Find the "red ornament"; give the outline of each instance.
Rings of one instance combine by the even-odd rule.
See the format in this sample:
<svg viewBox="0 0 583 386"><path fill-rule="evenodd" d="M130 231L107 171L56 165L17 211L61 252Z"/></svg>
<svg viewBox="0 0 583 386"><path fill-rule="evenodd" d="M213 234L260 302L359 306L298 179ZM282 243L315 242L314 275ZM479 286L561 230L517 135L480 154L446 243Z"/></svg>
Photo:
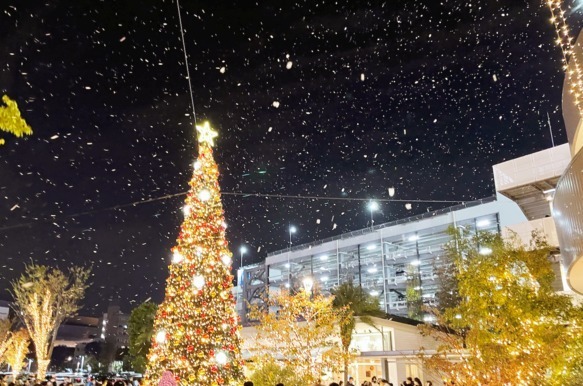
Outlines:
<svg viewBox="0 0 583 386"><path fill-rule="evenodd" d="M187 348L188 353L189 352L193 352L194 351L194 347L191 345L190 344Z"/></svg>
<svg viewBox="0 0 583 386"><path fill-rule="evenodd" d="M216 365L212 365L214 366L211 366L211 371L212 373L216 373L218 370L217 366Z"/></svg>

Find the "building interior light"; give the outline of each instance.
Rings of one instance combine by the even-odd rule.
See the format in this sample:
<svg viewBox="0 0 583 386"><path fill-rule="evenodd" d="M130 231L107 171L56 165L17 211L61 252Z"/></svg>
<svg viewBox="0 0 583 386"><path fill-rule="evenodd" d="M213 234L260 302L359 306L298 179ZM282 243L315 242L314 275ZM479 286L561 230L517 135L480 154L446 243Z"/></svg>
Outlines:
<svg viewBox="0 0 583 386"><path fill-rule="evenodd" d="M368 250L372 250L376 249L376 245L372 244L374 245L370 245L365 248Z"/></svg>
<svg viewBox="0 0 583 386"><path fill-rule="evenodd" d="M491 224L490 220L486 219L482 219L484 220L477 221L476 226L480 228L486 227L490 225Z"/></svg>
<svg viewBox="0 0 583 386"><path fill-rule="evenodd" d="M379 295L379 292L375 290L372 291L371 290L369 294L372 296L376 296L375 297Z"/></svg>
<svg viewBox="0 0 583 386"><path fill-rule="evenodd" d="M318 258L322 261L326 261L328 258L328 256L326 255L322 255Z"/></svg>
<svg viewBox="0 0 583 386"><path fill-rule="evenodd" d="M371 267L367 269L367 272L370 273L375 273L379 270L375 267Z"/></svg>
<svg viewBox="0 0 583 386"><path fill-rule="evenodd" d="M419 236L417 235L413 235L409 237L408 240L409 241L415 241L419 240Z"/></svg>

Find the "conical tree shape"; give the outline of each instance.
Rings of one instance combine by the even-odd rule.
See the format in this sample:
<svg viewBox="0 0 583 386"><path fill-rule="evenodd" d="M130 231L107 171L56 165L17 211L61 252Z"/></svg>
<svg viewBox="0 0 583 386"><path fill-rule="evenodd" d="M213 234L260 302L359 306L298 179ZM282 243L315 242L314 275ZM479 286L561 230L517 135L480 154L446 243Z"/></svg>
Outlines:
<svg viewBox="0 0 583 386"><path fill-rule="evenodd" d="M178 384L192 386L239 385L243 375L240 348L240 328L232 294L231 253L228 249L225 233L225 225L218 181L219 172L212 153L213 138L217 135L206 121L203 126L197 126L199 146L199 152L184 209L185 216L176 245L173 249L173 258L166 286L165 300L158 309L154 325L154 336L148 359L146 381L151 385L157 385L166 369L172 371Z"/></svg>

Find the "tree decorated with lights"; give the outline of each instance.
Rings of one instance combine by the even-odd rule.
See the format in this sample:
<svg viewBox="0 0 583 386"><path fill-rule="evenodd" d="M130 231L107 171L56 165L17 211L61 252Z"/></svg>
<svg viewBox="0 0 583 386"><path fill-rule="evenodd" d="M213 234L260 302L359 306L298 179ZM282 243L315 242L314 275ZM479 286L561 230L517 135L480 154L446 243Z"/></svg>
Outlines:
<svg viewBox="0 0 583 386"><path fill-rule="evenodd" d="M20 373L24 367L25 363L26 356L29 351L30 338L27 329L20 329L14 333L10 344L7 350L6 355L6 363L9 364L11 369L13 380L16 380L16 378Z"/></svg>
<svg viewBox="0 0 583 386"><path fill-rule="evenodd" d="M159 306L154 324L154 335L148 359L146 382L157 385L164 372L169 370L173 373L179 385L210 386L239 384L243 376L240 346L240 329L232 295L231 255L225 236L225 225L218 181L219 172L213 157L212 146L217 134L206 121L202 126L196 126L198 133L199 151L184 208L185 218L178 237L176 246L172 249L173 257L167 282L164 302Z"/></svg>
<svg viewBox="0 0 583 386"><path fill-rule="evenodd" d="M5 320L0 320L0 363L3 363L5 360L5 355L6 351L10 345L12 340L12 330L11 332L12 325L12 321L8 319L3 319Z"/></svg>
<svg viewBox="0 0 583 386"><path fill-rule="evenodd" d="M91 269L73 266L69 268L67 273L55 268L33 264L25 266L25 271L20 278L12 283L12 293L14 300L13 305L17 315L25 326L34 345L34 349L37 362L37 379L43 379L49 364L57 334L58 328L65 319L76 314L80 307L79 302L83 299Z"/></svg>
<svg viewBox="0 0 583 386"><path fill-rule="evenodd" d="M453 263L456 289L458 295L444 310L434 310L438 324L422 326L422 332L435 338L437 342L436 354L421 355L428 368L436 371L445 378L455 381L456 385L473 386L554 384L552 379L564 379L562 372L577 368L578 355L570 355L582 340L582 329L580 325L581 308L573 306L569 298L554 291L552 285L555 277L549 257L552 250L543 239L534 234L529 246L524 245L517 240L504 240L500 235L482 232L472 236L466 231L452 230L453 241L445 248L447 259Z"/></svg>
<svg viewBox="0 0 583 386"><path fill-rule="evenodd" d="M11 99L6 95L2 95L2 101L6 106L0 106L0 131L8 132L18 137L32 134L32 129L21 116L21 114L16 102ZM4 145L5 140L0 138L0 145Z"/></svg>
<svg viewBox="0 0 583 386"><path fill-rule="evenodd" d="M250 350L254 355L253 362L257 366L256 371L263 374L270 373L274 366L279 366L284 374L289 369L293 369L294 379L288 379L286 384L299 385L313 385L326 376L338 371L343 363L353 357L352 353L343 351L340 341L341 330L345 324L351 322L346 318L347 306L333 307L334 296L325 296L320 293L312 293L313 280L304 278L304 288L295 293L286 289L271 292L265 300L266 309L263 305L254 304L251 308L250 318L257 321L254 345ZM259 381L262 377L253 378Z"/></svg>

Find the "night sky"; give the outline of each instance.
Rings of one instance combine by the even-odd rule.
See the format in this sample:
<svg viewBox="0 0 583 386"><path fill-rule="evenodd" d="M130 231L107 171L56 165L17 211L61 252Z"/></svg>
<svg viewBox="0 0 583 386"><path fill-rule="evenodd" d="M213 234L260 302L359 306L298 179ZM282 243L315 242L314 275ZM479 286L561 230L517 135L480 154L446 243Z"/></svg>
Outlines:
<svg viewBox="0 0 583 386"><path fill-rule="evenodd" d="M562 63L548 9L541 0L421 0L359 1L355 0L253 1L180 1L198 122L208 118L220 135L215 152L224 192L357 198L389 198L387 188L395 186L395 199L467 201L493 195L492 164L552 146L546 114L550 116L556 145L566 141L561 114ZM161 302L170 255L182 218L182 196L136 205L129 204L186 191L197 149L175 2L167 0L91 0L0 1L0 91L15 99L35 134L20 140L5 133L6 145L0 148L0 287L5 289L29 261L65 268L73 264L93 264L93 277L82 314L102 313L110 300L119 300L125 312L150 297ZM299 228L293 243L308 242L368 226L369 214L363 201L334 201L223 195L228 237L237 268L240 244L250 247L245 263L262 261L268 252L287 247L289 222ZM408 211L402 202L383 203L375 218L376 224L451 205L440 203L415 204ZM566 2L573 36L583 20L580 2ZM0 298L10 299L7 290L2 290Z"/></svg>

